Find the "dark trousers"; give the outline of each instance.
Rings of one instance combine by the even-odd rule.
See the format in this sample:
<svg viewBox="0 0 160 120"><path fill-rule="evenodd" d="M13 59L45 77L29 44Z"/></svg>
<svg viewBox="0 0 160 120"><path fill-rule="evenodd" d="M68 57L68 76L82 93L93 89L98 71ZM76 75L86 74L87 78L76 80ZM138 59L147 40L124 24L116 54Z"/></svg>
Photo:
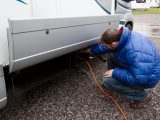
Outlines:
<svg viewBox="0 0 160 120"><path fill-rule="evenodd" d="M136 101L140 101L144 99L147 95L147 92L144 90L145 89L139 86L133 86L127 85L124 83L123 83L120 81L111 77L105 77L102 82L103 85L108 88L121 94L132 100ZM114 53L108 53L107 58L108 69L113 69L119 65L116 64L116 60L113 54Z"/></svg>

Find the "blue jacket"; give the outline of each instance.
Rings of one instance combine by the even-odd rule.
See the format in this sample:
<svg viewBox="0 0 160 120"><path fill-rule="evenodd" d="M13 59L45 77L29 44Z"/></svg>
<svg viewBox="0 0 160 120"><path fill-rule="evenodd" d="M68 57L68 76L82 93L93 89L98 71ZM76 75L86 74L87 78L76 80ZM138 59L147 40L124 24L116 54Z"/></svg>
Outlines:
<svg viewBox="0 0 160 120"><path fill-rule="evenodd" d="M116 51L114 51L114 55L119 66L115 68L112 74L112 77L126 84L133 86L141 86L144 88L151 88L153 87L159 82L160 78L160 56L158 51L155 45L146 37L141 34L137 33L138 32L130 31L128 28L124 27L123 26L123 30L122 35L118 44L116 47ZM95 55L103 54L104 53L110 51L103 45L96 45L91 48L91 53Z"/></svg>

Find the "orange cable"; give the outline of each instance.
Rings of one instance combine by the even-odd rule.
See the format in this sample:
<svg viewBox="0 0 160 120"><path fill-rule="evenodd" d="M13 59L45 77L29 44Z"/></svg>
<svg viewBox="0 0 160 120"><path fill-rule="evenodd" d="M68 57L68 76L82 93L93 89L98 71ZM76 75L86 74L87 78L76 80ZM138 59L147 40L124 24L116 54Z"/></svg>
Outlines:
<svg viewBox="0 0 160 120"><path fill-rule="evenodd" d="M117 101L112 97L114 96L110 96L102 87L98 82L92 68L88 61L87 61L84 59L80 57L80 59L81 59L86 62L92 74L92 78L93 76L95 83L96 81L96 84L99 89L104 95L104 96L109 98L111 101L112 99L112 101L116 106L122 115L124 119L124 120L128 120L128 119L124 111L120 106Z"/></svg>

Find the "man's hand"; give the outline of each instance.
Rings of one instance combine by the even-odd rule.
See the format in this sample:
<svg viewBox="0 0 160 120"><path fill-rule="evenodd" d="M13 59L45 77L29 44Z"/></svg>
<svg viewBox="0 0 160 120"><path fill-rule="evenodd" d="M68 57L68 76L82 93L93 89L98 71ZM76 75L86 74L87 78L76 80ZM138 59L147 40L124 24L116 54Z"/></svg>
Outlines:
<svg viewBox="0 0 160 120"><path fill-rule="evenodd" d="M104 73L104 77L112 77L112 72L113 74L114 69L110 69L112 70L109 70Z"/></svg>
<svg viewBox="0 0 160 120"><path fill-rule="evenodd" d="M90 49L92 48L85 48L77 52L77 54L90 54Z"/></svg>

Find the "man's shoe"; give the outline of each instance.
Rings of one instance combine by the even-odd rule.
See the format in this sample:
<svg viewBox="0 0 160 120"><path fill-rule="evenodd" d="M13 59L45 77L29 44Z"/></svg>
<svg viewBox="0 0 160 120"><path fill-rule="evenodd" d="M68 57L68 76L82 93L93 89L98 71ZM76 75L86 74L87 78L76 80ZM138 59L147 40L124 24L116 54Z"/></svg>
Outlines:
<svg viewBox="0 0 160 120"><path fill-rule="evenodd" d="M134 109L139 109L146 108L148 103L151 101L151 98L148 97L143 100L141 101L131 101L130 103L130 107Z"/></svg>
<svg viewBox="0 0 160 120"><path fill-rule="evenodd" d="M130 107L134 109L140 109L145 108L144 102L142 101L137 101L139 102L135 101L137 102L133 101L131 102L130 103Z"/></svg>

